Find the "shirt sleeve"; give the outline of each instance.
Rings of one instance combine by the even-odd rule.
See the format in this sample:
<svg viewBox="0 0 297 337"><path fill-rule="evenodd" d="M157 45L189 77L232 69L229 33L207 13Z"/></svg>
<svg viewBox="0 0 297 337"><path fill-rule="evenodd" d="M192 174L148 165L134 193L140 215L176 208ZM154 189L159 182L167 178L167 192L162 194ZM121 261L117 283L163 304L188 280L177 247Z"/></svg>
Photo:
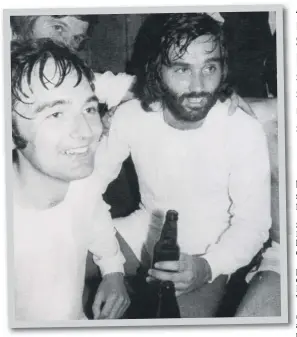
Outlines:
<svg viewBox="0 0 297 337"><path fill-rule="evenodd" d="M90 242L89 249L92 254L93 252L93 260L99 267L103 276L107 274L115 272L119 272L124 273L124 269L123 265L125 261L125 259L121 252L120 247L115 235L115 231L109 211L109 206L100 198L98 198L97 206L94 210L92 214L91 228L90 235Z"/></svg>
<svg viewBox="0 0 297 337"><path fill-rule="evenodd" d="M209 249L208 253L204 257L208 262L211 267L212 273L212 281L221 274L230 274L234 272L239 268L247 265L262 247L263 243L268 239L271 225L270 204L270 168L267 141L261 125L257 122L253 120L253 128L248 128L247 132L240 130L236 130L236 138L233 139L234 149L230 154L231 165L229 179L229 196L231 203L229 211L230 215L230 224L228 228L221 236L217 243Z"/></svg>
<svg viewBox="0 0 297 337"><path fill-rule="evenodd" d="M95 92L100 102L107 104L108 108L110 108L119 105L121 101L125 100L126 96L128 97L129 91L134 81L134 76L129 75L125 73L120 73L116 75L109 71L102 74L95 72Z"/></svg>
<svg viewBox="0 0 297 337"><path fill-rule="evenodd" d="M133 122L129 121L129 113L127 113L129 109L126 106L129 102L118 107L112 120L108 136L104 137L99 144L96 154L95 163L95 167L93 175L94 185L90 186L90 188L99 187L102 194L105 192L110 182L117 178L118 174L119 174L123 163L130 154L130 128Z"/></svg>

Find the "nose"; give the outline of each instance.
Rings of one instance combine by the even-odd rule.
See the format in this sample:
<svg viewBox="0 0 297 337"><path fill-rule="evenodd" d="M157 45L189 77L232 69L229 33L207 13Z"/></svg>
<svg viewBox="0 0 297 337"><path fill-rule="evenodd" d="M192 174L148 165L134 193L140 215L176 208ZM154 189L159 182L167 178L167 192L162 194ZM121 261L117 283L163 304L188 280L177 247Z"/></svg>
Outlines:
<svg viewBox="0 0 297 337"><path fill-rule="evenodd" d="M72 129L71 133L71 137L75 139L78 139L87 140L93 137L93 134L92 129L89 124L84 115L80 114L78 114L75 118Z"/></svg>
<svg viewBox="0 0 297 337"><path fill-rule="evenodd" d="M189 88L190 92L199 92L204 91L204 80L203 75L199 72L195 73L192 73L191 79L190 81Z"/></svg>
<svg viewBox="0 0 297 337"><path fill-rule="evenodd" d="M85 36L80 35L76 35L72 37L70 44L72 49L76 50L80 49L80 47L85 38L83 37Z"/></svg>

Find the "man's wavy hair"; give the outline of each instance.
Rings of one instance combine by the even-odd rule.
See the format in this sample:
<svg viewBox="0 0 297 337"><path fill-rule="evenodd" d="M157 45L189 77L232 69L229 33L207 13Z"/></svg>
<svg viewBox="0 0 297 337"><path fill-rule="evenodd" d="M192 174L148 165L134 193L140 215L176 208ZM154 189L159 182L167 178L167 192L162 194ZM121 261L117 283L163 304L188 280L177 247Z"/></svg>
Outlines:
<svg viewBox="0 0 297 337"><path fill-rule="evenodd" d="M66 46L58 44L49 39L40 39L30 41L15 41L11 42L11 107L13 112L26 119L32 119L35 117L21 115L17 110L17 105L19 101L25 104L31 104L26 100L29 98L24 89L24 78L26 84L31 89L32 76L35 76L37 69L40 82L47 90L49 84L59 87L71 71L75 71L77 75L77 81L75 86L79 85L84 76L94 91L94 75L91 69L75 54L70 51ZM20 135L16 124L14 118L12 119L13 139L17 148L22 148L26 147L26 142ZM54 62L56 74L54 83L46 77L44 70L46 65L49 60Z"/></svg>
<svg viewBox="0 0 297 337"><path fill-rule="evenodd" d="M221 51L224 74L219 93L220 100L223 100L230 96L232 92L226 83L227 65L227 50L222 25L207 14L203 13L178 13L174 14L153 14L148 16L141 27L135 40L133 53L130 61L127 66L127 71L129 74L136 75L136 82L133 88L134 95L141 101L142 106L146 111L150 111L150 105L154 102L162 102L166 94L166 89L162 81L161 74L162 65L170 65L170 61L169 52L174 51L174 59L178 59L182 57L191 43L200 36L208 34L215 43L215 47L219 44Z"/></svg>

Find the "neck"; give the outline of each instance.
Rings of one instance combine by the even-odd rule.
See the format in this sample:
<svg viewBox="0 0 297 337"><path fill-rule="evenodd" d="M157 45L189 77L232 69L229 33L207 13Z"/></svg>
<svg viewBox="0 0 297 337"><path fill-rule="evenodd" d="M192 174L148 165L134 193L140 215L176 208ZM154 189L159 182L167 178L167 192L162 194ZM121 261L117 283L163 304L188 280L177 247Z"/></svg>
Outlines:
<svg viewBox="0 0 297 337"><path fill-rule="evenodd" d="M68 189L69 183L46 175L36 168L32 166L30 162L26 159L20 151L17 151L17 160L13 164L15 176L15 185L16 195L22 204L38 209L47 209L55 206L61 202L65 197Z"/></svg>
<svg viewBox="0 0 297 337"><path fill-rule="evenodd" d="M184 121L176 119L174 115L170 112L168 108L165 108L163 114L164 120L167 124L176 129L183 130L191 130L200 128L203 124L205 120L205 118L201 120L193 122L194 121Z"/></svg>

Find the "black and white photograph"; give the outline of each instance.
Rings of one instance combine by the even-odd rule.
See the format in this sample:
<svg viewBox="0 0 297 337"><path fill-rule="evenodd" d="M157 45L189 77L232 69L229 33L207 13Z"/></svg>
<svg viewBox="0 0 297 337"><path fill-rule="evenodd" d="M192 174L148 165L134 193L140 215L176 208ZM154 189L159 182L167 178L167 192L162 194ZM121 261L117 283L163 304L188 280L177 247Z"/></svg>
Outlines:
<svg viewBox="0 0 297 337"><path fill-rule="evenodd" d="M283 11L281 6L202 6L198 7L95 9L4 10L6 82L8 86L5 115L8 127L6 156L11 163L7 172L8 200L8 235L9 321L12 328L249 324L288 323L286 188L283 35Z"/></svg>

